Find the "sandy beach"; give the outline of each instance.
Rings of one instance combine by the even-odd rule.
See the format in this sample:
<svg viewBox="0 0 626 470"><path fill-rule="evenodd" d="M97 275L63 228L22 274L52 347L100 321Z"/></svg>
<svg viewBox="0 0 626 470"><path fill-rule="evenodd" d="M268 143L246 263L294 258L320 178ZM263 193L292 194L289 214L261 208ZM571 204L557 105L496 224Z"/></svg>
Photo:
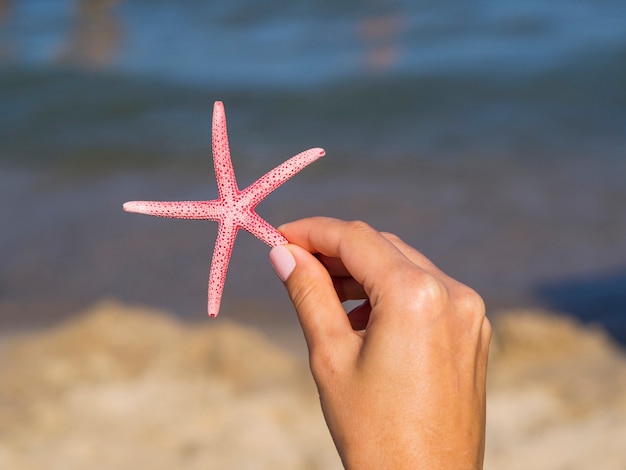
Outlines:
<svg viewBox="0 0 626 470"><path fill-rule="evenodd" d="M4 343L0 376L0 468L15 469L46 468L163 468L333 468L337 463L306 368L300 358L279 349L258 333L233 323L186 326L162 312L105 301L58 327L12 339Z"/></svg>
<svg viewBox="0 0 626 470"><path fill-rule="evenodd" d="M3 339L0 367L0 467L15 470L45 468L84 469L178 468L323 469L341 468L323 420L303 350L279 348L273 338L231 321L208 324L184 324L166 312L104 300L55 327ZM490 360L486 469L503 470L527 469L616 470L626 467L623 438L626 433L626 357L601 330L583 327L567 317L536 311L511 311L498 314Z"/></svg>

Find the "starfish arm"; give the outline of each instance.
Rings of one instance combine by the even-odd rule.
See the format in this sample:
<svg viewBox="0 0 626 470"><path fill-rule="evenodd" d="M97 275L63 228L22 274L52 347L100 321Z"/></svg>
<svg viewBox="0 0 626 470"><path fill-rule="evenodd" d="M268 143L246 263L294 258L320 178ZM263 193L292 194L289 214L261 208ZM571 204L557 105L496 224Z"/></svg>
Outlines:
<svg viewBox="0 0 626 470"><path fill-rule="evenodd" d="M287 239L276 229L265 220L252 210L246 212L241 221L241 227L271 247L288 243Z"/></svg>
<svg viewBox="0 0 626 470"><path fill-rule="evenodd" d="M208 316L213 317L218 315L229 263L238 229L238 226L229 221L224 221L219 224L218 233L213 253L208 284Z"/></svg>
<svg viewBox="0 0 626 470"><path fill-rule="evenodd" d="M250 206L254 208L261 201L274 190L311 163L325 155L324 149L318 148L314 148L305 151L291 158L267 173L245 189L242 193L242 196Z"/></svg>
<svg viewBox="0 0 626 470"><path fill-rule="evenodd" d="M212 127L212 146L214 167L220 199L233 199L235 195L239 192L232 163L230 154L227 130L226 119L223 103L217 100L214 104Z"/></svg>
<svg viewBox="0 0 626 470"><path fill-rule="evenodd" d="M217 220L221 217L222 210L217 201L177 201L173 202L165 201L131 201L123 204L124 211L149 215L160 217L188 219Z"/></svg>

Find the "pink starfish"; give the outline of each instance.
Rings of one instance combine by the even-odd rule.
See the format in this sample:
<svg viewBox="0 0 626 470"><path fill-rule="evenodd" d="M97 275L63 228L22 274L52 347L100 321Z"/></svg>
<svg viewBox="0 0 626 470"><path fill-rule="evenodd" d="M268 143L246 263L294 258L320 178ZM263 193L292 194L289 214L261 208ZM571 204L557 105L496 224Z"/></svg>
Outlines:
<svg viewBox="0 0 626 470"><path fill-rule="evenodd" d="M238 189L230 155L224 107L220 101L214 103L212 127L212 145L214 165L218 189L218 199L206 201L184 201L172 202L138 201L126 202L123 206L124 211L173 218L214 220L220 222L210 270L208 288L208 313L211 318L218 314L226 275L237 232L241 227L271 246L288 243L284 236L255 212L255 207L276 188L312 162L325 155L325 151L320 148L313 148L298 154L272 170L243 190Z"/></svg>

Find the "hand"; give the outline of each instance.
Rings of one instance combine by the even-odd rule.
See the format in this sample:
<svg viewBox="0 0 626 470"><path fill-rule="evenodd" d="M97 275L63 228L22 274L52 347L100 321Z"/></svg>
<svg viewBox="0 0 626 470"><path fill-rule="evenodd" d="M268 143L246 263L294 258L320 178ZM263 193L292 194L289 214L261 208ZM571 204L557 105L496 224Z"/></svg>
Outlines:
<svg viewBox="0 0 626 470"><path fill-rule="evenodd" d="M343 463L347 468L406 469L482 469L485 428L485 386L488 351L491 329L482 300L474 291L443 273L423 255L392 234L380 233L363 222L347 222L326 218L312 218L290 223L279 228L291 244L273 248L269 256L277 273L284 282L296 310L308 345L311 371L318 388L324 416ZM341 302L350 299L367 299L347 316Z"/></svg>

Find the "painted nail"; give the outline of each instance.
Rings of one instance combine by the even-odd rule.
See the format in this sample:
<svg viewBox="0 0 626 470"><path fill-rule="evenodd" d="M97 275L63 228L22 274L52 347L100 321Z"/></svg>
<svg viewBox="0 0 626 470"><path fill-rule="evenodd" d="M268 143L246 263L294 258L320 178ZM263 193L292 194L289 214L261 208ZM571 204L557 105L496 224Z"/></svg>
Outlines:
<svg viewBox="0 0 626 470"><path fill-rule="evenodd" d="M296 265L295 259L289 249L284 245L279 245L271 248L269 255L270 261L278 277L285 283L293 271Z"/></svg>

